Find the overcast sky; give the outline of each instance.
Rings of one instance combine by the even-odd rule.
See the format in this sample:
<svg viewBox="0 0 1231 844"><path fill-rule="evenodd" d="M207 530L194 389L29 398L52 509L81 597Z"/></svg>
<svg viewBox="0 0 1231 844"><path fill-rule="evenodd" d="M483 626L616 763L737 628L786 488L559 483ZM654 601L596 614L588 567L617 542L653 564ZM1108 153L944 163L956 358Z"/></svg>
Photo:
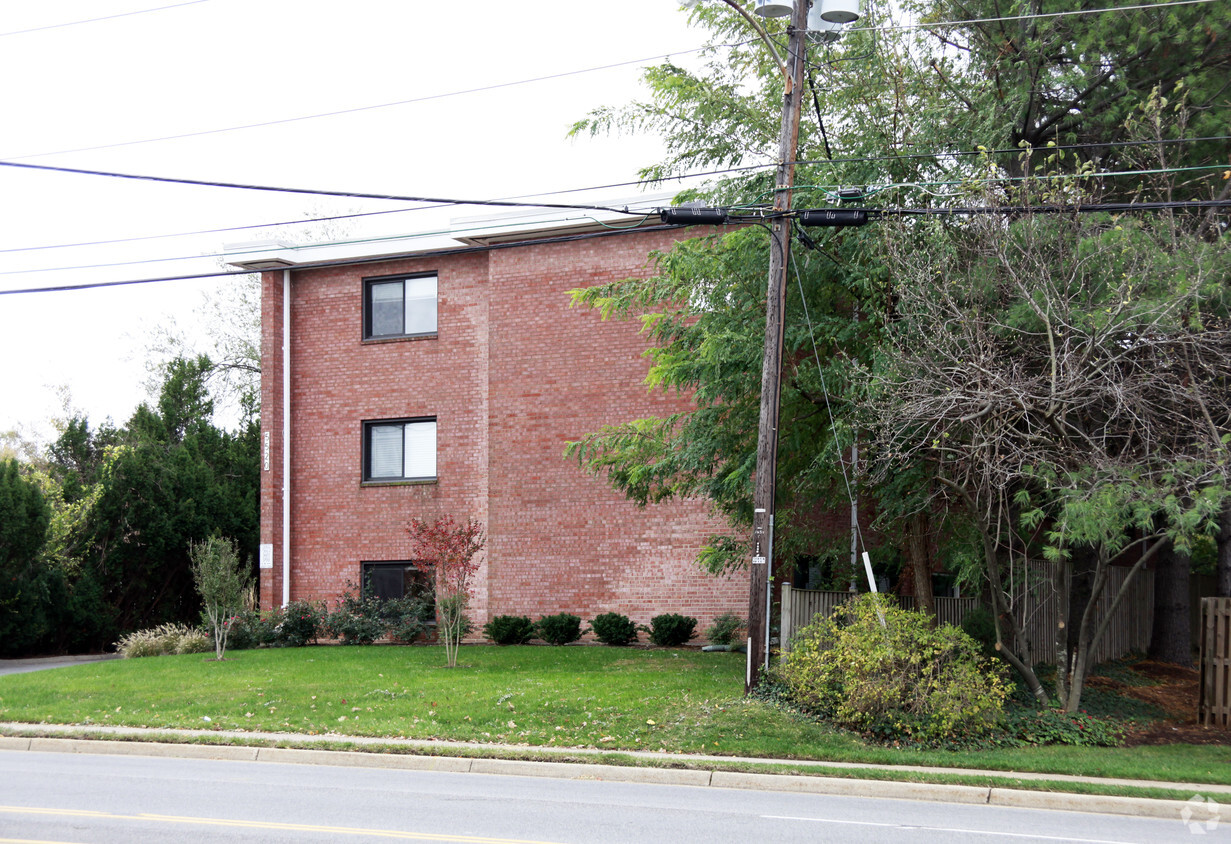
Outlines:
<svg viewBox="0 0 1231 844"><path fill-rule="evenodd" d="M673 0L597 0L429 2L422 0L46 0L0 3L0 73L7 82L0 94L5 131L0 136L0 161L227 182L406 195L496 198L626 182L660 155L656 141L641 138L567 139L568 127L594 107L624 104L640 94L640 68L668 54L683 59L704 41ZM0 166L0 291L97 281L148 278L217 268L222 246L264 236L244 231L91 246L30 250L41 247L271 223L317 216L410 207L408 203L259 193L26 170ZM91 420L124 422L143 396L144 363L154 330L172 319L190 332L205 291L234 282L215 278L74 291L0 296L0 429L47 437L49 419L61 413L61 387ZM478 208L390 214L348 226L351 236L417 232L480 213ZM510 83L622 63L621 67L514 85ZM413 102L302 120L296 118L419 99ZM578 194L565 201L594 201L603 194ZM627 197L636 191L623 187L604 195Z"/></svg>

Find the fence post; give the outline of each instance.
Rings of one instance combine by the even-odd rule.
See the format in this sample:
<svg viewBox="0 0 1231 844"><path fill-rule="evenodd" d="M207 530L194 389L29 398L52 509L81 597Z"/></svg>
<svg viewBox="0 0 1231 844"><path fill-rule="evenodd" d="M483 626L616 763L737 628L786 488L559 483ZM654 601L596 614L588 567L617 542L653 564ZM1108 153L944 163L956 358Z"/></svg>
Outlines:
<svg viewBox="0 0 1231 844"><path fill-rule="evenodd" d="M780 649L783 654L790 650L790 640L794 630L794 620L793 615L794 603L793 588L789 582L782 585L780 612Z"/></svg>

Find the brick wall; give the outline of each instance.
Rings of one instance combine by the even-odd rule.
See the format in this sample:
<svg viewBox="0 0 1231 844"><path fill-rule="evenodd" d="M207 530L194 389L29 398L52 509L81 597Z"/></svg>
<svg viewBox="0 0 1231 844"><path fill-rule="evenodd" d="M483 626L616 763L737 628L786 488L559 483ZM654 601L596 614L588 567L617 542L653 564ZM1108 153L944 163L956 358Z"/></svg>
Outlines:
<svg viewBox="0 0 1231 844"><path fill-rule="evenodd" d="M293 272L291 365L292 599L332 599L359 576L361 561L404 560L412 556L404 525L410 517L475 516L487 525L488 544L470 613L479 626L493 615L575 612L585 619L612 609L643 623L658 612L685 612L705 622L723 611L745 611L747 581L713 578L695 567L695 553L706 535L723 527L700 501L638 508L563 457L564 443L606 424L679 409L680 399L646 392L644 342L635 323L603 322L591 311L569 308L567 290L648 272L647 253L669 246L675 232L639 232L616 236ZM275 570L262 572L262 605L281 603L281 406L281 273L266 273L264 290L262 424L271 434L272 465L262 482L262 542L275 544ZM378 487L361 483L362 421L422 415L437 417L437 483ZM363 278L426 271L439 273L439 329L436 338L364 343L362 339Z"/></svg>

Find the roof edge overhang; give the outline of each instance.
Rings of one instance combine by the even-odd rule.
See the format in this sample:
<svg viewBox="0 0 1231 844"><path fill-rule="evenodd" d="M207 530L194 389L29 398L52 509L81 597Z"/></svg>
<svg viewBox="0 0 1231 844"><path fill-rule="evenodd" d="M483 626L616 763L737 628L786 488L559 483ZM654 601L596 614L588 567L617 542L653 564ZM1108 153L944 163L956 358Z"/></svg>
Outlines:
<svg viewBox="0 0 1231 844"><path fill-rule="evenodd" d="M253 272L365 263L485 248L514 246L582 236L654 228L659 225L655 211L636 212L609 206L591 208L579 207L563 215L559 209L527 208L499 214L451 219L449 230L357 240L294 245L283 241L256 241L224 245L228 265ZM670 194L644 196L627 202L643 207L661 202L670 204ZM613 205L625 205L622 200Z"/></svg>

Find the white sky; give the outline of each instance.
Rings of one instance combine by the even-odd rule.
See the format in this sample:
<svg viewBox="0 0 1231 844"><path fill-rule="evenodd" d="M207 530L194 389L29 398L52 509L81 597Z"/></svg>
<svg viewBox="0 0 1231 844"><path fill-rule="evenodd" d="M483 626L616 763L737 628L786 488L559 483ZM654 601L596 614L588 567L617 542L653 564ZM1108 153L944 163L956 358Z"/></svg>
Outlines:
<svg viewBox="0 0 1231 844"><path fill-rule="evenodd" d="M672 54L678 59L704 42L674 0L597 0L429 2L425 0L43 0L37 3L0 0L0 112L5 115L0 161L27 163L218 181L379 193L494 198L632 181L638 168L659 159L659 145L645 138L567 139L569 125L597 106L624 104L641 94L638 65L343 115L104 149L63 152L388 103L551 75ZM15 252L4 250L266 223L407 206L401 203L187 187L0 167L0 290L167 275L217 268L217 258L54 272L32 270L216 253L228 244L268 236L255 231L147 241L133 244ZM191 327L205 291L230 281L215 279L0 297L0 432L19 427L27 436L48 437L48 419L61 413L60 387L95 424L109 416L122 423L144 397L145 361L153 330L170 320ZM469 207L384 216L350 226L350 235L409 233L432 228L481 210ZM549 201L596 202L603 194L572 194ZM633 195L625 188L605 194L606 199Z"/></svg>

